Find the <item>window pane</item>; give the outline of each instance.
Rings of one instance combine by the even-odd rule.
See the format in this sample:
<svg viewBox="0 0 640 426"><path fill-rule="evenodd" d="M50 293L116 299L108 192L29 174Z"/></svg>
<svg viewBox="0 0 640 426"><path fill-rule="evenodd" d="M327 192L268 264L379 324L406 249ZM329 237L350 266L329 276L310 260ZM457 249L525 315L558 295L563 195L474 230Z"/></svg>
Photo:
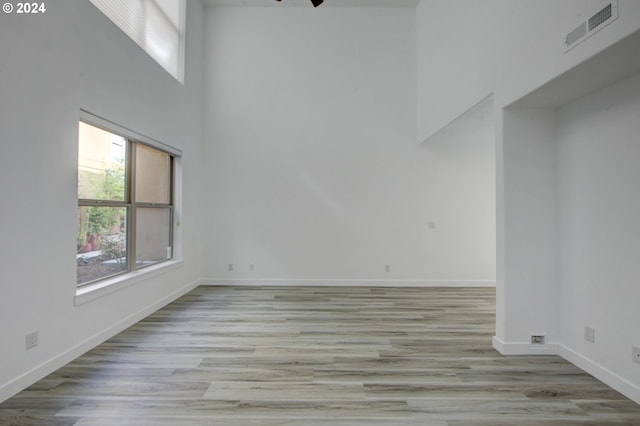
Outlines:
<svg viewBox="0 0 640 426"><path fill-rule="evenodd" d="M171 240L171 208L137 208L136 223L136 267L138 268L169 259L172 257Z"/></svg>
<svg viewBox="0 0 640 426"><path fill-rule="evenodd" d="M145 29L144 36L142 40L142 46L150 55L154 59L175 77L178 78L180 46L180 34L178 26L174 26L154 1L148 1L146 5L145 24ZM179 8L179 2L172 2Z"/></svg>
<svg viewBox="0 0 640 426"><path fill-rule="evenodd" d="M184 62L181 56L182 47L181 40L185 32L185 25L181 17L181 12L184 7L184 0L89 0L177 80L182 82L182 77Z"/></svg>
<svg viewBox="0 0 640 426"><path fill-rule="evenodd" d="M127 271L126 229L127 207L79 206L78 212L77 259L77 283L82 284Z"/></svg>
<svg viewBox="0 0 640 426"><path fill-rule="evenodd" d="M119 201L125 200L125 157L127 142L124 138L80 121L79 125L78 170L78 199L85 199L110 200Z"/></svg>
<svg viewBox="0 0 640 426"><path fill-rule="evenodd" d="M161 151L142 144L136 144L135 185L135 194L136 202L149 203L159 203L168 204L170 201L170 155Z"/></svg>
<svg viewBox="0 0 640 426"><path fill-rule="evenodd" d="M167 17L170 20L171 24L177 28L180 28L180 12L182 4L178 1L172 0L154 0L157 5Z"/></svg>

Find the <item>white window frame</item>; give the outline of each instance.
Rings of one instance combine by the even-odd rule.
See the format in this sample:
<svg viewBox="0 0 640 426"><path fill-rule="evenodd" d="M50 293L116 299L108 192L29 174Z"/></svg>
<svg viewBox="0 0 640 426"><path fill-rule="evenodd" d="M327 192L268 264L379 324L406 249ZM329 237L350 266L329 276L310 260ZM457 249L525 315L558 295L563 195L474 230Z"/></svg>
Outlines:
<svg viewBox="0 0 640 426"><path fill-rule="evenodd" d="M150 279L182 266L183 261L182 256L182 233L181 229L182 205L182 151L171 146L83 110L80 110L79 120L131 140L141 143L168 153L173 156L173 207L172 226L173 230L172 249L172 258L147 267L137 269L80 286L76 285L76 291L74 301L76 306L113 292Z"/></svg>
<svg viewBox="0 0 640 426"><path fill-rule="evenodd" d="M172 17L167 14L158 0L88 0L95 6L163 68L179 82L184 85L185 64L186 0L168 0L178 2L178 17ZM176 56L176 70L172 68L163 58L161 52L163 45L161 37L156 37L148 30L149 22L161 23L161 26L169 27L177 33L177 51L171 53ZM160 16L159 21L152 21L151 16ZM151 7L156 13L149 13ZM167 36L165 32L158 33Z"/></svg>

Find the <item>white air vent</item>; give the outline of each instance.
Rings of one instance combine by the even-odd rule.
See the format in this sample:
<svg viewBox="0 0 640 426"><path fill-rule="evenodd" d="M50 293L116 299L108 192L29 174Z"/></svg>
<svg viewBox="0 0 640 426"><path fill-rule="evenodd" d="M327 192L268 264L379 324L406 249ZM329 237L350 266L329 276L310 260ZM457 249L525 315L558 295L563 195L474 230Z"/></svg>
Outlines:
<svg viewBox="0 0 640 426"><path fill-rule="evenodd" d="M567 46L570 46L585 36L587 32L587 26L586 22L584 22L581 24L575 29L566 36L566 40L565 42Z"/></svg>
<svg viewBox="0 0 640 426"><path fill-rule="evenodd" d="M583 22L566 36L565 41L566 48L565 53L567 52L618 18L618 0L614 0L592 16L587 20Z"/></svg>
<svg viewBox="0 0 640 426"><path fill-rule="evenodd" d="M604 8L593 16L588 20L588 26L590 32L604 23L612 17L612 4L609 4Z"/></svg>

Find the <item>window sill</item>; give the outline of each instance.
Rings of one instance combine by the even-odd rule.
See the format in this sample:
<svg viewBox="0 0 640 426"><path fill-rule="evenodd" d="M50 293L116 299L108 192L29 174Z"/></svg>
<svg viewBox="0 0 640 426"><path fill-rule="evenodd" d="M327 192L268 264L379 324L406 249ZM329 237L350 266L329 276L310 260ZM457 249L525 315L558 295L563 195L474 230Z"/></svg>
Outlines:
<svg viewBox="0 0 640 426"><path fill-rule="evenodd" d="M121 275L92 284L87 285L77 289L74 299L74 305L77 306L88 302L100 297L148 280L161 275L169 271L177 269L183 265L183 259L168 261L139 270Z"/></svg>

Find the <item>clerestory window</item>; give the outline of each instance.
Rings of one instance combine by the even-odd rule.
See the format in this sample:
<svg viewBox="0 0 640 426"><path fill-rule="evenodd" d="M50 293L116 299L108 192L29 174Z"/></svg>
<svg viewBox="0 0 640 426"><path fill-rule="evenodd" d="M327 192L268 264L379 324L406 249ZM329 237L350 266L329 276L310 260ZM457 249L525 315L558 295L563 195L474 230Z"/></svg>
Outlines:
<svg viewBox="0 0 640 426"><path fill-rule="evenodd" d="M90 0L91 2L179 82L183 83L184 65L185 11L186 5L185 0Z"/></svg>

